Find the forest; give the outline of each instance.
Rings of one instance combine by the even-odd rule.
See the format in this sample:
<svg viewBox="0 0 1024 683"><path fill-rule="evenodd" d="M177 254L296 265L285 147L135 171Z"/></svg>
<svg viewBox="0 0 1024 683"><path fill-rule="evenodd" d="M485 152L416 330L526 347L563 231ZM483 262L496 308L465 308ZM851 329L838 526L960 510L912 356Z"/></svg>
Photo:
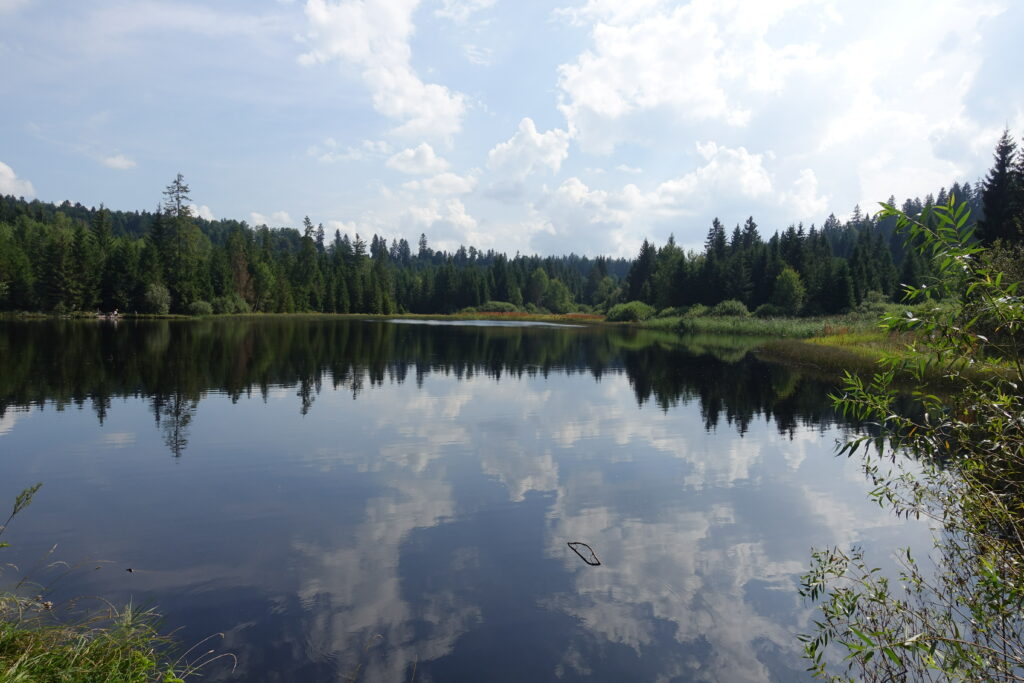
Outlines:
<svg viewBox="0 0 1024 683"><path fill-rule="evenodd" d="M895 219L877 217L856 206L845 222L831 214L821 226L790 225L767 236L752 216L730 230L716 217L709 228L703 251L686 251L671 237L660 248L646 239L634 260L580 256L508 255L469 246L453 252L432 250L426 235L420 235L415 251L406 239L325 234L324 227L305 217L302 230L249 225L237 220L209 221L192 215L188 185L179 173L163 192L163 203L154 211L120 211L65 202L59 205L9 196L0 197L0 310L62 313L93 312L209 314L213 313L294 312L381 314L444 314L459 311L606 312L618 303L640 301L656 310L733 302L737 308L763 315L813 315L842 313L873 297L899 301L903 284L921 284L934 267L896 231ZM994 164L983 182L956 182L929 195L904 201L901 209L913 218L953 196L969 205L982 243L1018 243L1024 230L1024 155L1007 129L996 147Z"/></svg>

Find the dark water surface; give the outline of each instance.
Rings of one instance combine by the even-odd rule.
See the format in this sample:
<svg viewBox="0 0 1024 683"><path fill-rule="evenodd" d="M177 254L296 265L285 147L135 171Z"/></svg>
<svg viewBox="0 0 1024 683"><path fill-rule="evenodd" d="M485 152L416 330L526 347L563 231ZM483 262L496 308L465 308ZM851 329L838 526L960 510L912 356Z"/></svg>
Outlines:
<svg viewBox="0 0 1024 683"><path fill-rule="evenodd" d="M0 506L5 507L25 485L45 482L34 503L9 529L12 555L23 566L57 542L54 557L82 567L53 587L52 600L98 593L117 603L156 604L186 645L223 631L222 649L238 656L237 670L215 665L205 673L213 680L280 681L448 681L627 680L790 681L804 678L796 635L813 614L795 592L813 545L861 543L870 550L927 542L922 526L897 520L869 502L857 463L832 454L844 428L829 405L831 385L756 359L734 343L620 329L414 325L375 321L268 319L130 323L0 322ZM590 567L566 544L587 542L602 564Z"/></svg>

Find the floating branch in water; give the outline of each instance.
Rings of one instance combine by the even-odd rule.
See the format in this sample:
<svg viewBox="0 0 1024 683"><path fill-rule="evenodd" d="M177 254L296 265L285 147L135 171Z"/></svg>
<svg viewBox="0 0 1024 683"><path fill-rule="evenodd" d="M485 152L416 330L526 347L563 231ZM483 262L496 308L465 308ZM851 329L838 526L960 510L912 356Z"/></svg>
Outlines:
<svg viewBox="0 0 1024 683"><path fill-rule="evenodd" d="M601 563L593 549L586 543L576 541L572 541L567 544L585 563L591 566L599 566Z"/></svg>

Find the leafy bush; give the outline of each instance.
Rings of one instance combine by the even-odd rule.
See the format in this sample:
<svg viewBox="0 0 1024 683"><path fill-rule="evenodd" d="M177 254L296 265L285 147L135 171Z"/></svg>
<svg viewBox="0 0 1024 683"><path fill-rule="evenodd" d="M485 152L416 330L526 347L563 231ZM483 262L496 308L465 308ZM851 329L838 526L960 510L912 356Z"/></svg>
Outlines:
<svg viewBox="0 0 1024 683"><path fill-rule="evenodd" d="M551 278L545 290L542 301L543 306L552 312L558 314L564 314L573 311L573 297L571 293L564 283L559 278Z"/></svg>
<svg viewBox="0 0 1024 683"><path fill-rule="evenodd" d="M657 312L655 316L657 318L663 318L678 317L684 314L686 309L682 307L666 307Z"/></svg>
<svg viewBox="0 0 1024 683"><path fill-rule="evenodd" d="M793 268L786 266L777 276L774 284L770 302L784 310L787 315L796 316L801 312L806 301L806 289L800 276Z"/></svg>
<svg viewBox="0 0 1024 683"><path fill-rule="evenodd" d="M888 300L882 292L875 290L871 290L866 292L863 299L856 309L857 312L870 314L878 316L887 312L888 304Z"/></svg>
<svg viewBox="0 0 1024 683"><path fill-rule="evenodd" d="M772 318L785 316L785 311L774 304L766 303L757 307L754 312L754 316L761 318Z"/></svg>
<svg viewBox="0 0 1024 683"><path fill-rule="evenodd" d="M693 305L686 310L683 314L684 317L698 317L708 315L709 309L706 305L697 303Z"/></svg>
<svg viewBox="0 0 1024 683"><path fill-rule="evenodd" d="M889 330L910 334L909 358L892 357L870 380L848 373L834 403L844 414L879 430L848 441L839 452L861 457L863 470L874 486L870 497L902 516L934 519L935 569L921 568L908 550L899 552L900 580L891 582L877 571L861 549L828 548L816 551L800 591L821 609L812 632L800 637L814 676L847 681L829 672L839 655L845 657L846 674L861 680L916 680L1001 681L1020 680L1024 667L1024 498L1024 417L1024 299L974 239L966 203L956 204L953 197L915 219L887 204L879 216L896 218L897 226L924 255L934 256L935 278L932 286L907 286L908 300L928 305L936 295L956 303L953 307L926 306L884 319ZM912 376L919 408L909 413L900 409L903 398L894 381L899 370ZM940 398L927 383L927 374L938 371L957 388ZM992 340L984 321L997 321L1001 339Z"/></svg>
<svg viewBox="0 0 1024 683"><path fill-rule="evenodd" d="M632 301L627 303L617 304L608 311L607 320L613 322L636 322L646 320L652 317L655 313L655 309L649 305L639 301Z"/></svg>
<svg viewBox="0 0 1024 683"><path fill-rule="evenodd" d="M199 300L193 302L188 305L187 310L188 314L194 316L205 316L213 314L213 306L208 302Z"/></svg>
<svg viewBox="0 0 1024 683"><path fill-rule="evenodd" d="M745 304L738 300L730 299L718 303L709 311L709 315L716 316L734 316L745 317L751 315Z"/></svg>
<svg viewBox="0 0 1024 683"><path fill-rule="evenodd" d="M171 298L169 290L163 285L157 283L153 283L147 286L144 299L145 301L146 312L161 315L165 315L170 312Z"/></svg>
<svg viewBox="0 0 1024 683"><path fill-rule="evenodd" d="M250 307L243 297L237 294L233 294L228 296L217 297L213 299L212 304L213 312L219 314L240 314L250 312Z"/></svg>

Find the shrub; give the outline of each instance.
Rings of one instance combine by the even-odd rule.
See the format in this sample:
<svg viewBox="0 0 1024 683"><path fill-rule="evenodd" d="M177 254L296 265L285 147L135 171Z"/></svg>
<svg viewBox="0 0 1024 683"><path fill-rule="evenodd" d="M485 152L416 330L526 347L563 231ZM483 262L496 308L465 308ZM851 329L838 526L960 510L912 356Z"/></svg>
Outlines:
<svg viewBox="0 0 1024 683"><path fill-rule="evenodd" d="M857 307L857 312L878 316L886 313L888 306L888 300L882 292L875 290L871 290L866 292L862 301Z"/></svg>
<svg viewBox="0 0 1024 683"><path fill-rule="evenodd" d="M614 322L636 322L646 320L652 317L655 313L655 309L649 305L639 301L631 301L631 302L615 305L608 311L607 320Z"/></svg>
<svg viewBox="0 0 1024 683"><path fill-rule="evenodd" d="M198 300L189 304L187 308L188 314L194 316L204 316L213 314L213 308L209 302Z"/></svg>
<svg viewBox="0 0 1024 683"><path fill-rule="evenodd" d="M709 311L709 315L716 316L736 316L745 317L751 315L745 304L738 300L730 299L718 303Z"/></svg>
<svg viewBox="0 0 1024 683"><path fill-rule="evenodd" d="M697 303L693 305L683 313L683 317L698 317L708 315L709 309L706 305Z"/></svg>
<svg viewBox="0 0 1024 683"><path fill-rule="evenodd" d="M240 314L250 312L250 307L243 297L237 294L232 295L217 297L212 300L212 304L213 312L219 314Z"/></svg>
<svg viewBox="0 0 1024 683"><path fill-rule="evenodd" d="M896 226L923 255L934 256L935 287L907 286L908 300L922 308L883 319L890 332L913 333L908 349L913 359L890 358L870 380L850 373L832 401L844 414L876 429L845 443L839 453L860 456L862 469L872 483L871 498L900 516L933 519L935 567L920 567L908 549L899 551L900 581L888 581L860 549L825 548L814 552L811 569L802 580L801 594L820 604L813 631L800 637L814 676L833 680L914 680L999 681L1020 680L1024 665L1024 623L1020 607L1024 602L1024 497L1021 455L1024 449L1024 346L991 340L982 320L999 320L999 331L1012 342L1024 336L1024 302L974 239L967 205L950 198L914 218L884 203L880 218L896 217ZM910 373L917 407L909 412L895 380L897 372ZM933 392L927 376L937 371L956 388L940 397ZM954 303L949 306L933 306L936 295ZM843 666L846 676L834 676L830 669Z"/></svg>
<svg viewBox="0 0 1024 683"><path fill-rule="evenodd" d="M785 316L785 311L774 304L766 303L757 307L754 312L754 316L761 318L772 318Z"/></svg>
<svg viewBox="0 0 1024 683"><path fill-rule="evenodd" d="M784 310L789 315L795 316L800 313L806 300L806 289L799 274L793 268L786 266L776 278L770 302Z"/></svg>
<svg viewBox="0 0 1024 683"><path fill-rule="evenodd" d="M171 298L168 288L155 282L147 286L144 299L145 307L147 312L152 314L165 315L170 312Z"/></svg>

